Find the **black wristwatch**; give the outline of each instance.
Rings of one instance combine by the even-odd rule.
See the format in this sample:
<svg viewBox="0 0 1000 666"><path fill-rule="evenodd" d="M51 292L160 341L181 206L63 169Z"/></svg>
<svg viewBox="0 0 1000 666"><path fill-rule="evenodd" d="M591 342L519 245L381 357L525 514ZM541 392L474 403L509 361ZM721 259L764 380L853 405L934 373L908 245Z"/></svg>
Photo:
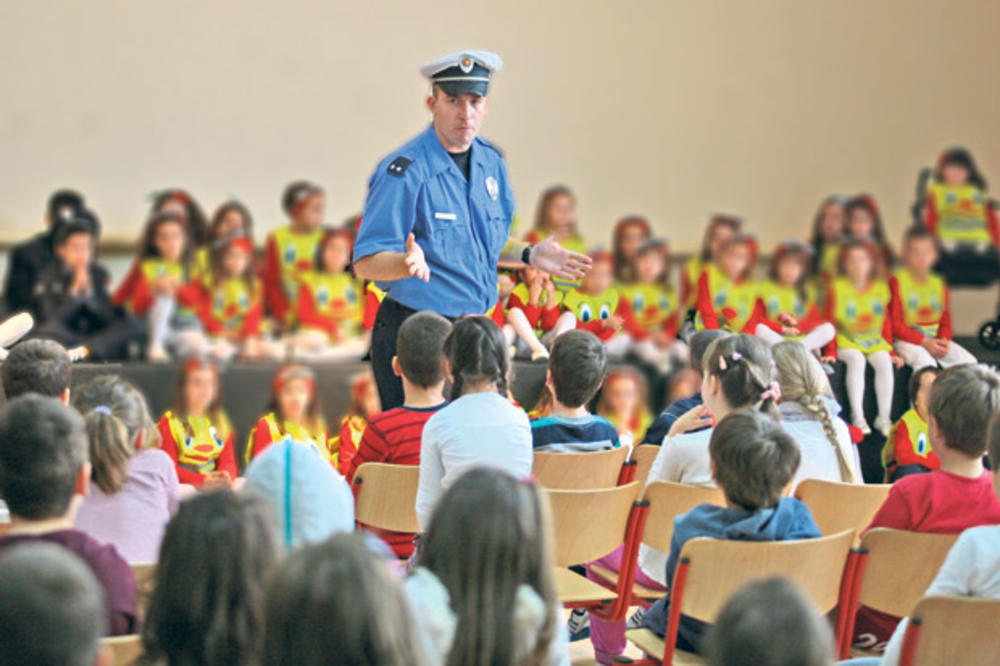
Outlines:
<svg viewBox="0 0 1000 666"><path fill-rule="evenodd" d="M521 262L526 265L530 265L530 260L531 252L534 247L534 244L528 244L522 251L521 258Z"/></svg>

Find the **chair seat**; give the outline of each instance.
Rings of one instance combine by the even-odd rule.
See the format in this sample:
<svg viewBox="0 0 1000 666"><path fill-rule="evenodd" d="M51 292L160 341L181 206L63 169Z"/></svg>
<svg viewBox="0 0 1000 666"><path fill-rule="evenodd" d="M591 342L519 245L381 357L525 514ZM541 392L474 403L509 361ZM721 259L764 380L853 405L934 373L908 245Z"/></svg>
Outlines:
<svg viewBox="0 0 1000 666"><path fill-rule="evenodd" d="M665 649L665 641L649 629L635 629L626 632L626 638L645 653L658 661L662 659ZM703 664L704 660L696 654L677 649L674 651L673 664Z"/></svg>
<svg viewBox="0 0 1000 666"><path fill-rule="evenodd" d="M558 595L559 601L564 604L574 603L611 601L616 598L615 592L604 587L568 569L557 567L554 570L555 585Z"/></svg>
<svg viewBox="0 0 1000 666"><path fill-rule="evenodd" d="M881 659L883 655L877 652L860 648L852 647L850 651L850 655L852 659L865 658L874 658Z"/></svg>
<svg viewBox="0 0 1000 666"><path fill-rule="evenodd" d="M666 595L667 591L666 587L650 587L634 581L632 589L632 596L642 599L658 599ZM613 586L617 585L619 577L619 572L613 570L599 565L589 565L589 570L599 576Z"/></svg>

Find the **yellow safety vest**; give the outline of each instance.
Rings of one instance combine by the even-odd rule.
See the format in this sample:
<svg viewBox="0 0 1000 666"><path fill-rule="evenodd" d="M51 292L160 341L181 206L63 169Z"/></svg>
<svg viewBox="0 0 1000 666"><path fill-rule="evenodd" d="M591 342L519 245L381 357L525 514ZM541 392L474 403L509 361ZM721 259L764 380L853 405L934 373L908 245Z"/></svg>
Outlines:
<svg viewBox="0 0 1000 666"><path fill-rule="evenodd" d="M968 184L954 187L935 182L928 187L927 197L932 200L938 218L937 235L941 241L973 244L993 242L987 226L987 203L982 191L973 185Z"/></svg>
<svg viewBox="0 0 1000 666"><path fill-rule="evenodd" d="M308 287L312 295L314 307L318 314L339 323L346 322L357 326L361 321L363 309L361 298L359 282L348 273L331 274L309 271L301 276L301 283Z"/></svg>
<svg viewBox="0 0 1000 666"><path fill-rule="evenodd" d="M635 320L638 325L647 330L656 330L662 328L679 307L679 300L673 288L658 284L650 284L633 283L621 285L619 289L623 298L629 303Z"/></svg>
<svg viewBox="0 0 1000 666"><path fill-rule="evenodd" d="M190 416L183 420L168 410L164 415L168 422L170 430L178 450L178 462L181 466L201 474L205 474L215 471L217 459L221 454L232 429L228 417L223 411L221 414L218 429L208 416L195 417Z"/></svg>
<svg viewBox="0 0 1000 666"><path fill-rule="evenodd" d="M619 296L617 289L611 288L599 294L595 295L585 294L575 289L568 290L563 297L562 304L569 311L573 312L579 322L585 324L597 319L605 320L615 314L618 306Z"/></svg>
<svg viewBox="0 0 1000 666"><path fill-rule="evenodd" d="M923 283L918 283L908 269L902 268L893 273L898 282L900 298L905 325L919 331L925 336L933 338L937 336L941 318L944 312L945 286L943 280L937 275L931 273Z"/></svg>
<svg viewBox="0 0 1000 666"><path fill-rule="evenodd" d="M733 282L718 269L715 264L709 264L705 271L708 277L709 289L712 299L712 307L715 311L718 319L719 328L736 333L740 333L748 321L756 304L757 290L755 284L748 280L738 284ZM695 316L695 327L700 330L704 328L704 322L700 312Z"/></svg>
<svg viewBox="0 0 1000 666"><path fill-rule="evenodd" d="M280 264L280 277L285 295L291 305L295 304L297 296L298 282L302 275L307 272L313 270L315 254L323 235L323 231L318 229L305 233L299 233L293 232L290 226L283 226L272 232Z"/></svg>
<svg viewBox="0 0 1000 666"><path fill-rule="evenodd" d="M857 349L867 354L879 351L891 351L891 346L882 336L884 321L888 315L889 291L887 284L882 281L873 281L865 291L859 291L845 278L836 278L832 285L835 301L834 322L838 332L836 338L838 347Z"/></svg>

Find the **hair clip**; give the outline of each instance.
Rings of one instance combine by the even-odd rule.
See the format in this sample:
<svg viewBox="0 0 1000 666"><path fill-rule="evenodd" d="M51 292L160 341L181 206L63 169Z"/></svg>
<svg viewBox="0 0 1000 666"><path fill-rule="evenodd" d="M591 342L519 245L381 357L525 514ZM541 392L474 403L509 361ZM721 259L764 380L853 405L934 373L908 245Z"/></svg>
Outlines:
<svg viewBox="0 0 1000 666"><path fill-rule="evenodd" d="M724 371L727 369L727 365L724 356L720 356L719 359L719 367L720 371Z"/></svg>
<svg viewBox="0 0 1000 666"><path fill-rule="evenodd" d="M771 383L770 388L761 394L761 400L762 402L770 399L776 402L780 401L781 395L780 384L776 381Z"/></svg>
<svg viewBox="0 0 1000 666"><path fill-rule="evenodd" d="M734 362L738 362L743 358L741 353L737 352L739 351L736 351L732 352L731 357Z"/></svg>
<svg viewBox="0 0 1000 666"><path fill-rule="evenodd" d="M91 410L91 414L101 414L109 416L114 416L111 410L108 406L104 405L98 405Z"/></svg>

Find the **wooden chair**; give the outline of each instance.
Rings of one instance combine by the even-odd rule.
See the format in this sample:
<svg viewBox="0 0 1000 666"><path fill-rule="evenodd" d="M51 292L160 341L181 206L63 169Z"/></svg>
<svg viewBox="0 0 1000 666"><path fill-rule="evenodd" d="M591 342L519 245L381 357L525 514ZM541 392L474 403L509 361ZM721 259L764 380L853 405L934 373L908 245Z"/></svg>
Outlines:
<svg viewBox="0 0 1000 666"><path fill-rule="evenodd" d="M812 479L806 479L799 484L794 495L807 505L823 535L838 533L846 529L854 529L858 535L870 524L874 515L884 502L891 486L870 484L852 484Z"/></svg>
<svg viewBox="0 0 1000 666"><path fill-rule="evenodd" d="M535 452L532 472L541 488L551 489L581 490L612 487L618 485L629 450L623 446L618 448L591 452Z"/></svg>
<svg viewBox="0 0 1000 666"><path fill-rule="evenodd" d="M136 588L136 601L140 619L145 618L145 612L155 584L155 579L156 563L138 563L131 565Z"/></svg>
<svg viewBox="0 0 1000 666"><path fill-rule="evenodd" d="M721 609L734 592L751 581L772 576L782 576L797 584L821 614L830 613L843 599L842 577L847 565L854 534L848 530L836 535L792 541L756 542L720 540L705 538L692 539L684 545L671 589L671 599L666 636L663 640L649 629L638 629L627 632L627 638L652 658L652 663L660 663L656 655L662 655L662 664L673 664L676 657L682 664L698 657L675 649L681 614L708 623L713 623ZM843 626L837 625L835 634L839 640Z"/></svg>
<svg viewBox="0 0 1000 666"><path fill-rule="evenodd" d="M914 532L881 528L874 528L862 537L860 548L854 556L857 560L847 606L847 621L839 654L845 659L851 656L851 642L855 626L857 610L860 605L901 618L909 614L935 577L957 536ZM855 656L875 656L858 651Z"/></svg>
<svg viewBox="0 0 1000 666"><path fill-rule="evenodd" d="M130 634L130 635L102 638L101 643L102 649L107 651L110 655L111 659L111 666L129 666L142 655L143 651L141 637L137 634Z"/></svg>
<svg viewBox="0 0 1000 666"><path fill-rule="evenodd" d="M1000 654L1000 600L964 597L932 596L921 599L913 610L904 637L899 662L900 666L936 666L940 664L961 664L965 666L985 666L996 663Z"/></svg>
<svg viewBox="0 0 1000 666"><path fill-rule="evenodd" d="M642 486L639 482L634 482L621 486L587 490L569 490L545 489L549 503L554 535L554 551L555 581L560 600L567 608L585 608L608 612L618 596L616 592L591 581L567 568L595 560L617 549L626 539L628 533L635 535L640 528L636 524L643 514L641 503L636 502Z"/></svg>
<svg viewBox="0 0 1000 666"><path fill-rule="evenodd" d="M635 479L644 484L647 483L650 471L654 461L661 448L660 446L649 444L645 444L635 447L632 452L631 460L636 462Z"/></svg>
<svg viewBox="0 0 1000 666"><path fill-rule="evenodd" d="M673 529L673 521L677 516L687 512L699 505L706 503L724 506L725 500L723 492L717 488L705 488L664 481L650 483L645 491L644 500L649 506L640 538L640 542L664 553L669 553ZM665 587L652 587L633 582L630 588L631 593L627 606L640 605L660 598L667 592ZM611 587L617 586L622 572L597 565L591 565L590 570L601 578ZM630 577L635 578L634 570ZM634 547L638 551L638 542ZM629 558L633 563L635 558Z"/></svg>
<svg viewBox="0 0 1000 666"><path fill-rule="evenodd" d="M355 498L355 515L357 523L395 532L418 533L420 529L415 507L419 477L419 466L368 462L358 466L353 482Z"/></svg>

